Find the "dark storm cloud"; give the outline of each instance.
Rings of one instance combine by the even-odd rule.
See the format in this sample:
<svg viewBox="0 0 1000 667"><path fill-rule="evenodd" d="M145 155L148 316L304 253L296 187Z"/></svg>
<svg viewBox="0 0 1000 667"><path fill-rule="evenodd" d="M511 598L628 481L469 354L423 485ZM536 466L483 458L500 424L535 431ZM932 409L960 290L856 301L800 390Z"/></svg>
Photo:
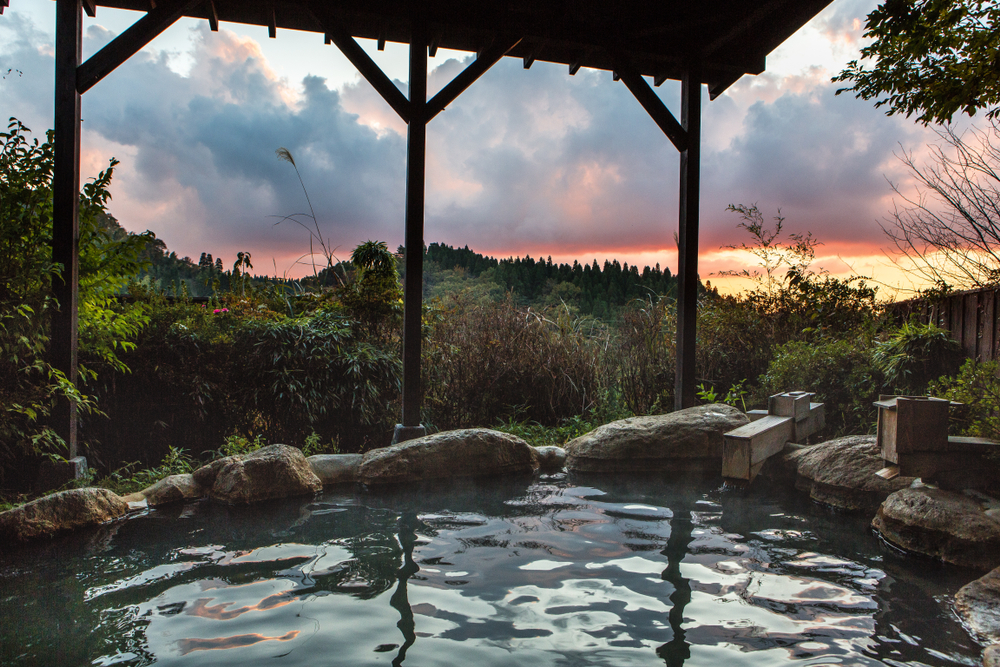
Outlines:
<svg viewBox="0 0 1000 667"><path fill-rule="evenodd" d="M402 237L405 128L366 82L331 90L322 79L307 76L294 91L271 73L255 44L225 31L214 35L201 26L195 31L190 75L174 73L166 56L140 53L95 87L84 99L85 148L122 151L112 210L132 229L151 228L184 255L217 248L254 250L255 257L304 253L305 233L286 225L274 229L272 215L304 211L306 204L291 166L276 159L273 150L282 145L293 152L326 234L345 256L353 245L369 238L399 243ZM495 254L566 255L672 249L677 217L678 153L622 84L612 82L610 73L582 70L572 78L563 67L539 63L526 72L517 60L500 62L430 124L426 240L464 245ZM877 222L885 213L889 192L884 173L898 181L900 169L892 154L900 141L909 149L925 138L908 120L892 118L849 96L834 97L828 73L791 79L747 78L714 103L705 101L702 185L702 250L734 242L735 216L724 211L727 203L756 203L768 214L780 207L792 231L813 231L831 250L837 244L883 244ZM41 33L12 14L4 19L19 41L3 50L26 69L25 77L3 88L17 99L14 104L50 124L52 59ZM471 60L433 63L430 90L439 88ZM826 19L830 32L848 31L854 10ZM676 114L678 85L670 82L658 90ZM87 35L91 52L112 35L93 27Z"/></svg>
<svg viewBox="0 0 1000 667"><path fill-rule="evenodd" d="M85 144L104 152L125 149L113 189L112 209L129 229L151 228L185 255L224 246L258 250L266 257L307 250L306 233L287 223L276 229L272 216L309 210L292 166L274 156L278 146L292 151L325 233L335 245L398 235L402 217L404 141L392 132L381 137L342 109L338 92L327 88L322 78L306 77L297 99L268 69L254 47L229 33L212 34L198 29L195 39L193 74L185 77L169 69L167 56L140 52L93 88L83 99ZM7 52L26 75L10 89L17 97L11 108L29 109L40 129L51 125L51 106L40 101L39 87L52 99L52 56L44 50L46 35L33 30L29 22L14 18L20 42ZM85 51L94 52L114 35L92 26L85 35ZM106 141L121 145L115 150Z"/></svg>
<svg viewBox="0 0 1000 667"><path fill-rule="evenodd" d="M192 75L180 76L168 68L166 60L141 53L113 73L84 100L88 128L109 140L137 148L134 166L143 179L136 196L157 198L157 188L164 185L196 196L204 217L184 224L201 226L207 242L239 241L245 244L302 245L296 229L275 233L267 216L305 211L307 205L290 165L275 158L275 148L286 147L292 152L326 233L335 239L367 234L384 238L389 232L385 224L400 220L402 205L403 142L393 133L381 138L341 108L338 92L328 89L322 79L308 76L302 83L301 99L290 104L290 93L268 70L253 47L225 33L213 35L200 28L196 37Z"/></svg>

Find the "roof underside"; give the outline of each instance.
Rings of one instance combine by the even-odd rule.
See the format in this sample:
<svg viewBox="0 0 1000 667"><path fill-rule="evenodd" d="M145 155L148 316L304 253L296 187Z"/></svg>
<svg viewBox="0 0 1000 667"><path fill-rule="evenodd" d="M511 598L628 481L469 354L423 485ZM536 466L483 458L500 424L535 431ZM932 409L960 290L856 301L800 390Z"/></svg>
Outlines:
<svg viewBox="0 0 1000 667"><path fill-rule="evenodd" d="M345 0L207 0L194 6L184 15L207 20L213 13L219 21L321 33L339 29L359 38L409 43L414 25L423 21L432 47L479 53L499 38L513 37L522 39L507 55L541 61L613 71L616 60L625 57L639 72L658 81L681 78L686 63L699 60L703 79L714 98L743 75L762 73L767 55L833 0L602 0ZM149 12L152 0L96 0L96 5Z"/></svg>

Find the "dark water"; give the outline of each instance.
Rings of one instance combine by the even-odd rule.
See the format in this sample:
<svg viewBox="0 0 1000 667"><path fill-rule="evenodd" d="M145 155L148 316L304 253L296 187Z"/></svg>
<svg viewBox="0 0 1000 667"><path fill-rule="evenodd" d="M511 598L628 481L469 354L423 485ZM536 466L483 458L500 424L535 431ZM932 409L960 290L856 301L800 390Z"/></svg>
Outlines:
<svg viewBox="0 0 1000 667"><path fill-rule="evenodd" d="M338 493L247 508L229 508L205 502L160 510L0 559L0 659L3 665L397 665L416 666L545 665L977 665L980 650L951 614L950 597L977 574L900 556L882 545L870 532L867 518L835 513L761 483L746 494L721 491L717 480L555 477L393 492Z"/></svg>

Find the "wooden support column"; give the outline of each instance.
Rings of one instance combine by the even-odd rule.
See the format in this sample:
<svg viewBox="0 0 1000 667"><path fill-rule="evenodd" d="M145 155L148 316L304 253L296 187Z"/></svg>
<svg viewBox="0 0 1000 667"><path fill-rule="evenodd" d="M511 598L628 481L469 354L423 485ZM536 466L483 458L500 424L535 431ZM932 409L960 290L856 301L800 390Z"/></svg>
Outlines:
<svg viewBox="0 0 1000 667"><path fill-rule="evenodd" d="M701 95L700 69L695 63L685 70L682 80L681 103L681 124L687 136L686 147L680 152L680 183L679 206L677 335L676 344L675 409L695 406L695 365L698 271L697 262L698 254L700 171Z"/></svg>
<svg viewBox="0 0 1000 667"><path fill-rule="evenodd" d="M58 312L53 315L50 348L50 363L73 383L77 382L77 328L79 261L79 203L81 116L81 96L77 89L77 71L82 55L82 0L57 0L55 60L53 211L52 251L53 261L62 265L61 278L53 281L53 294L59 306ZM60 398L53 415L52 426L69 446L69 459L77 456L77 413L75 403Z"/></svg>
<svg viewBox="0 0 1000 667"><path fill-rule="evenodd" d="M408 123L405 214L405 268L404 293L402 423L396 426L393 442L400 442L424 435L426 431L419 421L422 398L421 376L422 281L427 109L427 53L428 41L425 28L420 25L415 25L409 48L409 104L410 118Z"/></svg>

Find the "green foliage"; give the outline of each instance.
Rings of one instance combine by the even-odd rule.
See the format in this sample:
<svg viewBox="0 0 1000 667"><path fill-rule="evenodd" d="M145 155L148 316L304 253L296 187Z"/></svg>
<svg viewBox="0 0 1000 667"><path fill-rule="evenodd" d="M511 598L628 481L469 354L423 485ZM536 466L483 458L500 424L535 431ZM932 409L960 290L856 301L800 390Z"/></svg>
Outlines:
<svg viewBox="0 0 1000 667"><path fill-rule="evenodd" d="M991 0L886 0L868 15L864 37L873 41L861 50L861 60L853 61L833 80L853 84L837 93L849 91L864 100L875 99L877 107L887 106L887 114L905 113L907 117L916 114L917 122L926 123L949 123L956 112L973 116L979 109L989 109L988 117L997 117L1000 100L1000 22L1000 5ZM865 60L874 61L870 67L865 64Z"/></svg>
<svg viewBox="0 0 1000 667"><path fill-rule="evenodd" d="M56 306L51 296L51 281L60 279L62 267L51 261L53 152L50 132L45 143L29 138L30 130L12 118L5 133L0 133L0 407L0 469L22 455L43 453L58 454L65 446L46 423L56 399L74 401L83 415L95 411L95 403L46 362L49 320ZM139 255L153 234L131 235L124 232L107 213L108 190L117 160L112 159L108 168L84 185L80 200L80 290L79 295L80 377L84 382L92 380L100 367L126 371L119 355L131 349L132 340L145 323L144 309L121 306L113 298L141 266Z"/></svg>
<svg viewBox="0 0 1000 667"><path fill-rule="evenodd" d="M794 390L815 392L817 401L825 403L826 429L836 435L867 433L873 432L876 416L874 401L878 400L883 381L872 360L872 343L863 336L851 340L791 341L777 348L774 357L761 381L761 398L777 393Z"/></svg>
<svg viewBox="0 0 1000 667"><path fill-rule="evenodd" d="M265 447L267 443L263 436L258 434L251 439L239 433L233 433L225 439L223 444L217 451L217 457L223 457L234 456L247 454Z"/></svg>
<svg viewBox="0 0 1000 667"><path fill-rule="evenodd" d="M568 307L572 312L613 321L621 310L635 300L675 295L677 282L668 269L661 270L660 266L639 268L613 260L605 262L602 267L595 261L591 264L555 264L551 258L514 257L499 260L473 252L468 248L455 248L442 244L431 243L425 252L425 295L431 294L442 297L447 294L433 294L445 271L455 272L446 276L454 279L460 270L467 281L479 283L473 287L479 295L500 296L512 291L519 304L539 309L561 306ZM493 291L484 282L500 287ZM460 291L453 286L447 293Z"/></svg>
<svg viewBox="0 0 1000 667"><path fill-rule="evenodd" d="M237 366L231 369L237 385L230 391L240 409L259 416L261 430L274 440L293 442L302 440L312 427L338 418L366 425L375 425L387 418L388 406L400 389L401 367L398 350L377 345L359 335L349 319L334 313L321 311L309 316L277 319L248 319L232 330L232 344Z"/></svg>
<svg viewBox="0 0 1000 667"><path fill-rule="evenodd" d="M961 347L951 337L949 332L930 323L907 322L889 331L887 337L876 344L873 356L874 363L885 377L887 386L892 387L892 393L915 395L923 395L929 383L939 377L954 374L962 358Z"/></svg>
<svg viewBox="0 0 1000 667"><path fill-rule="evenodd" d="M340 300L349 315L356 319L372 332L383 331L396 324L402 313L402 294L394 255L388 251L387 245L383 242L368 241L358 246L352 253L351 262L357 270L355 279L344 287L340 293Z"/></svg>
<svg viewBox="0 0 1000 667"><path fill-rule="evenodd" d="M762 213L756 205L730 204L726 211L738 213L743 220L736 226L745 230L751 238L751 242L724 246L724 248L744 251L756 257L759 261L760 269L745 269L738 271L721 271L719 275L731 277L747 278L755 282L757 290L771 297L782 288L782 279L779 273L782 269L802 275L807 273L809 266L815 258L815 249L819 242L812 238L811 233L804 235L791 233L787 235L792 242L786 242L780 239L785 219L779 212L774 218L774 229L768 229Z"/></svg>
<svg viewBox="0 0 1000 667"><path fill-rule="evenodd" d="M793 341L807 341L822 344L827 340L843 338L870 339L881 317L881 307L877 300L877 290L860 278L842 280L810 269L818 242L809 235L789 235L790 243L780 237L784 220L778 215L774 229L768 229L757 206L731 205L729 210L739 213L743 221L737 225L748 232L752 241L736 246L758 257L761 269L728 274L752 279L755 283L751 290L737 295L706 295L700 302L698 328L698 373L714 386L731 386L746 378L756 378L764 373L775 356L777 347Z"/></svg>
<svg viewBox="0 0 1000 667"><path fill-rule="evenodd" d="M623 400L629 411L638 415L666 412L672 409L674 397L675 361L676 305L671 298L636 300L620 312L605 357L605 375L616 379Z"/></svg>
<svg viewBox="0 0 1000 667"><path fill-rule="evenodd" d="M956 376L943 377L931 383L928 391L930 395L962 403L962 407L954 413L953 419L958 422L961 434L1000 440L1000 366L997 361L982 363L972 359L967 359Z"/></svg>
<svg viewBox="0 0 1000 667"><path fill-rule="evenodd" d="M542 313L518 306L511 297L500 303L473 304L455 300L432 312L424 359L424 376L426 419L438 428L447 429L493 424L513 419L554 426L566 418L584 413L593 406L600 389L600 349L605 331L592 320L575 318L564 309L556 309Z"/></svg>
<svg viewBox="0 0 1000 667"><path fill-rule="evenodd" d="M606 422L592 413L571 416L563 420L557 426L544 426L533 422L523 421L517 421L515 417L511 417L495 426L496 429L519 437L536 447L547 446L557 446L561 447L571 440L590 432Z"/></svg>
<svg viewBox="0 0 1000 667"><path fill-rule="evenodd" d="M714 387L705 385L704 383L698 385L698 390L695 395L702 401L707 404L721 403L739 408L745 412L747 411L746 399L748 392L745 386L746 380L741 381L732 385L724 395L717 392Z"/></svg>
<svg viewBox="0 0 1000 667"><path fill-rule="evenodd" d="M158 465L150 468L142 468L140 463L136 462L128 463L112 471L106 476L95 479L87 479L84 484L106 488L120 495L125 495L145 489L168 476L178 474L188 474L198 467L197 462L188 455L183 449L170 447L166 455Z"/></svg>
<svg viewBox="0 0 1000 667"><path fill-rule="evenodd" d="M326 443L322 443L322 437L314 431L305 438L301 451L307 457L319 454L340 454L340 448L335 438Z"/></svg>

